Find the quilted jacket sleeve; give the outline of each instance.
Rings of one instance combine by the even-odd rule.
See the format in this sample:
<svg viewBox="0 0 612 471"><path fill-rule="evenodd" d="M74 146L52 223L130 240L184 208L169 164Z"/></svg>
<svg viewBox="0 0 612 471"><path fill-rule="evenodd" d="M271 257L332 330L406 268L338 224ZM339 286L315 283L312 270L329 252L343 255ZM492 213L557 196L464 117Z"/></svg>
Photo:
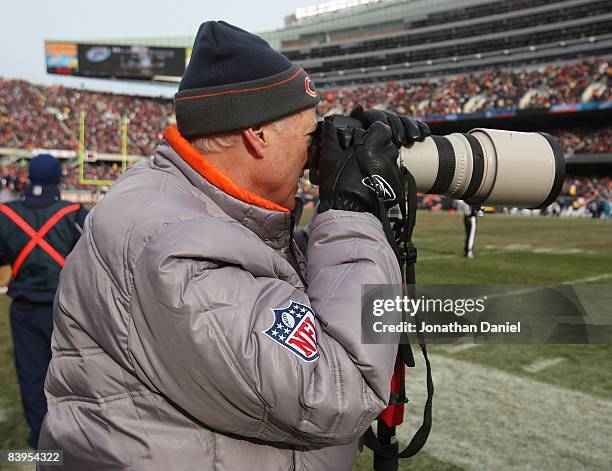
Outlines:
<svg viewBox="0 0 612 471"><path fill-rule="evenodd" d="M295 445L332 445L350 442L359 437L387 403L397 345L363 345L360 328L360 293L362 284L401 283L400 270L378 221L372 215L331 210L318 217L311 230L309 245L309 287L306 293L275 274L287 272L286 262L240 226L213 221L190 220L172 224L153 237L140 256L134 270L134 283L129 344L132 361L139 377L205 426L227 433L273 442L283 442Z"/></svg>

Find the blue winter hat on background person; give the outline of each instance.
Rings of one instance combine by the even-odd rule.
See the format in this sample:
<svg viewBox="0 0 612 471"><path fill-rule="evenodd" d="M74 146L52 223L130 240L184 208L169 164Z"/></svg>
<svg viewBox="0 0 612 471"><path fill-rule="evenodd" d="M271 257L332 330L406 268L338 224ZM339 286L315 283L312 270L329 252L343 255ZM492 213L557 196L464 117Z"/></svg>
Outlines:
<svg viewBox="0 0 612 471"><path fill-rule="evenodd" d="M274 49L264 40L258 36L222 21L208 21L201 25L196 36L188 66L184 73L175 98L175 111L177 126L183 137L189 138L201 135L232 132L279 119L317 105L320 98L314 84L302 68Z"/></svg>
<svg viewBox="0 0 612 471"><path fill-rule="evenodd" d="M61 165L58 159L49 154L41 154L30 160L28 171L29 169L29 179L32 185L37 185L41 186L48 185L58 185L62 175Z"/></svg>

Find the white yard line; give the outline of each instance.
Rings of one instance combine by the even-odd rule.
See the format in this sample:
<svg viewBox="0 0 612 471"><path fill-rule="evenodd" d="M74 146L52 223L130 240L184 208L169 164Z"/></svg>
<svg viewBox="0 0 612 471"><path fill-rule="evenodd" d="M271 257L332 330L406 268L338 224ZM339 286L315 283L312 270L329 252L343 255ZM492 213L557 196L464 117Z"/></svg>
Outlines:
<svg viewBox="0 0 612 471"><path fill-rule="evenodd" d="M441 355L431 354L435 388L433 429L424 451L442 461L454 464L468 470L493 470L500 469L541 470L612 469L612 456L609 445L612 428L612 401L602 399L580 392L563 388ZM418 368L408 370L407 394L410 399L406 420L397 433L404 443L408 442L421 422L425 394L423 362L417 360Z"/></svg>
<svg viewBox="0 0 612 471"><path fill-rule="evenodd" d="M574 247L581 245L607 245L608 241L604 244L583 244L575 243L573 247L568 244L559 244L549 247L539 247L528 244L512 244L503 246L495 245L486 245L480 248L484 251L479 251L479 247L477 243L475 247L478 257L493 255L504 253L523 252L541 254L566 255L569 254L594 254L598 252L588 251ZM419 257L417 261L423 261L443 259L454 258L463 258L463 256L458 254L447 254L443 255L435 255Z"/></svg>
<svg viewBox="0 0 612 471"><path fill-rule="evenodd" d="M450 345L444 346L444 350L448 353L453 354L459 353L482 345L482 344L473 343L474 339L470 338L463 342ZM472 343L466 343L470 341Z"/></svg>
<svg viewBox="0 0 612 471"><path fill-rule="evenodd" d="M459 255L449 254L447 255L435 255L429 256L417 257L417 262L419 261L436 260L440 259L457 258L458 256Z"/></svg>
<svg viewBox="0 0 612 471"><path fill-rule="evenodd" d="M518 289L496 294L487 295L488 300L492 299L505 297L512 296L519 294L523 294L531 292L540 290L544 286L548 284L552 285L555 284L576 284L594 282L600 281L612 278L612 273L606 273L578 279L562 281L558 283L541 283L535 284L531 287Z"/></svg>
<svg viewBox="0 0 612 471"><path fill-rule="evenodd" d="M417 262L422 261L442 259L455 258L467 258L463 255L453 254L446 254L444 255L435 255L419 257L417 258ZM502 250L495 251L491 251L481 252L476 251L476 257L494 255L507 252Z"/></svg>
<svg viewBox="0 0 612 471"><path fill-rule="evenodd" d="M564 283L572 284L573 283L585 283L599 281L612 278L612 273L605 273L603 274L597 275L589 277L578 279L577 280L565 281Z"/></svg>
<svg viewBox="0 0 612 471"><path fill-rule="evenodd" d="M522 367L523 370L529 373L535 374L552 367L561 363L565 360L559 356L555 358L539 358L527 365Z"/></svg>

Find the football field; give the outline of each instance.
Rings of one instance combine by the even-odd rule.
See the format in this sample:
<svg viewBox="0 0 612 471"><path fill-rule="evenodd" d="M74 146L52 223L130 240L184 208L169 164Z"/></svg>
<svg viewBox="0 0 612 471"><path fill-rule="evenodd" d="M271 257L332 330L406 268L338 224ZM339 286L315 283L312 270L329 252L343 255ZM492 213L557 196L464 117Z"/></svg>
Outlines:
<svg viewBox="0 0 612 471"><path fill-rule="evenodd" d="M499 469L544 470L612 469L612 348L607 345L440 345L429 347L436 390L434 401L434 421L431 435L422 453L402 463L400 469L435 470L492 470ZM464 238L462 216L419 212L414 240L418 250L417 283L560 283L569 282L612 283L612 222L586 219L559 219L494 215L479 217L474 260L462 257ZM420 424L425 395L425 370L415 349L417 368L407 371L407 394L410 400L399 436L406 443ZM371 469L371 454L365 453L358 456L356 470Z"/></svg>
<svg viewBox="0 0 612 471"><path fill-rule="evenodd" d="M404 460L400 469L423 470L493 470L500 469L543 470L612 469L612 348L606 345L576 346L552 345L462 345L440 346L430 347L436 393L434 400L434 423L430 439L422 452L411 460ZM612 222L586 219L559 219L489 215L479 218L474 260L462 257L464 234L462 216L443 213L419 212L414 239L418 249L417 283L561 283L565 282L612 283ZM8 318L8 298L1 296L0 304L0 449L25 449L26 426L23 419L14 369ZM407 405L406 420L399 433L401 441L408 440L420 424L425 393L424 372L420 355L415 352L418 368L407 370L407 393L410 401ZM371 453L358 454L356 470L371 469ZM0 469L29 469L25 467L4 467Z"/></svg>

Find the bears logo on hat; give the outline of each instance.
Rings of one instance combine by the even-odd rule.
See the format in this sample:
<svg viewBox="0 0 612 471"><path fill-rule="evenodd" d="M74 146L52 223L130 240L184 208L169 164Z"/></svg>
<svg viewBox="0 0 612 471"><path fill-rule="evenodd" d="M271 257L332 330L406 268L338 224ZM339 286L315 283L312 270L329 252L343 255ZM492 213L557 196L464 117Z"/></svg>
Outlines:
<svg viewBox="0 0 612 471"><path fill-rule="evenodd" d="M307 94L313 97L317 97L318 93L314 85L314 82L309 78L311 77L307 76L305 78L305 89Z"/></svg>

